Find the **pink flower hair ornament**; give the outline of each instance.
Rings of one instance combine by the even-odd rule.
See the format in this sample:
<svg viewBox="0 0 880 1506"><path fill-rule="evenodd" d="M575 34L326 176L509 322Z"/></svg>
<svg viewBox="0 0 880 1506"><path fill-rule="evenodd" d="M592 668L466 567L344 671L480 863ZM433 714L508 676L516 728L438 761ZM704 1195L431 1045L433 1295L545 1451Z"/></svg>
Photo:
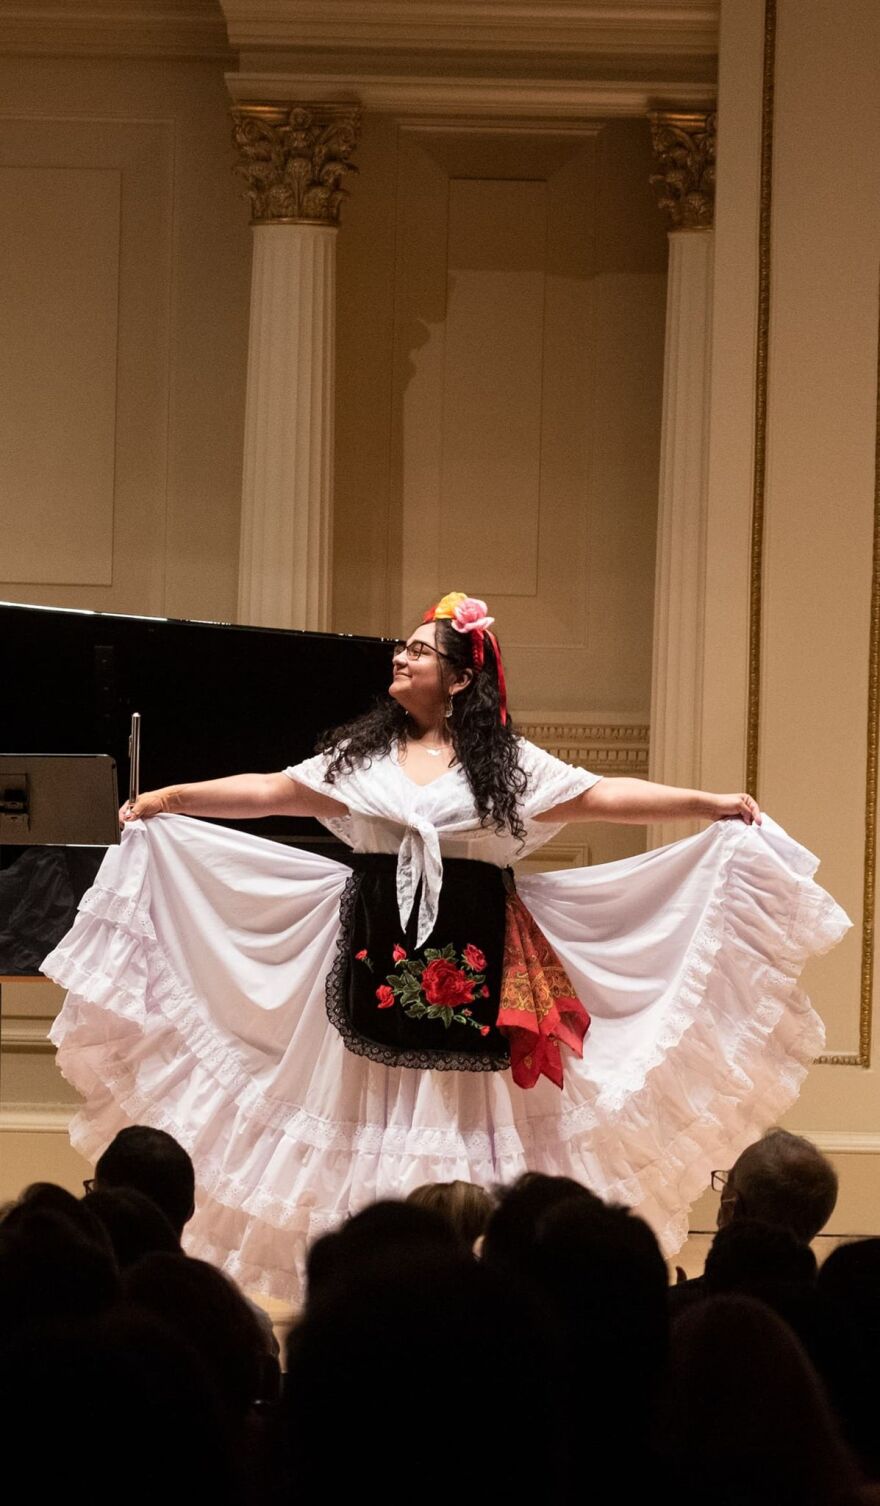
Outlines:
<svg viewBox="0 0 880 1506"><path fill-rule="evenodd" d="M451 620L452 627L460 633L473 632L479 630L484 630L492 626L495 620L493 616L487 614L486 603L476 598L467 598L456 607Z"/></svg>

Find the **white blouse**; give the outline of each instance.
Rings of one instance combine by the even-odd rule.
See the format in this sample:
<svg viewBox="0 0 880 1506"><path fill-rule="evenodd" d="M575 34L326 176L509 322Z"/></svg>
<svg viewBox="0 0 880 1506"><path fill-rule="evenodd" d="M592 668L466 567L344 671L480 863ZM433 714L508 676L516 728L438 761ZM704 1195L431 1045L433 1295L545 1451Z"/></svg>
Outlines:
<svg viewBox="0 0 880 1506"><path fill-rule="evenodd" d="M447 770L425 786L414 783L400 763L396 743L388 754L374 756L368 765L337 775L333 783L327 782L326 773L332 754L319 754L283 771L289 778L347 805L346 816L321 818L327 829L358 853L398 853L397 892L401 924L407 926L418 886L422 882L416 945L423 946L435 923L443 870L442 857L473 859L506 867L532 852L562 829L565 823L538 822L537 816L591 788L602 776L566 764L525 739L518 739L519 762L529 781L518 808L525 828L525 839L519 840L509 831L497 832L492 824L482 826L466 776L460 765Z"/></svg>

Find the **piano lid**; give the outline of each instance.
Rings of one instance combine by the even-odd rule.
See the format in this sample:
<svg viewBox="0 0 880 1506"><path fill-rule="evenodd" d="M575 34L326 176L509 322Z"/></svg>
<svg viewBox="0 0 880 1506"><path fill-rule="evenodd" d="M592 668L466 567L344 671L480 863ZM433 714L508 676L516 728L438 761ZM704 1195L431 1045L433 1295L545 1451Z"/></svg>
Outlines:
<svg viewBox="0 0 880 1506"><path fill-rule="evenodd" d="M128 791L128 741L132 711L142 713L141 789L208 779L239 772L276 770L311 755L318 734L365 711L390 684L388 642L373 638L160 618L150 618L0 603L0 743L3 752L108 753L116 759L120 792ZM256 827L262 834L285 837L316 826L285 818L268 818Z"/></svg>
<svg viewBox="0 0 880 1506"><path fill-rule="evenodd" d="M247 771L275 771L311 755L318 734L365 711L390 683L388 642L380 639L0 603L0 751L11 753L107 753L116 760L120 792L128 791L128 741L132 711L142 713L141 789L206 779ZM41 960L71 924L79 898L93 879L102 850L0 846L0 977L34 974ZM261 821L224 823L279 840L327 849L330 835L315 821L271 816Z"/></svg>

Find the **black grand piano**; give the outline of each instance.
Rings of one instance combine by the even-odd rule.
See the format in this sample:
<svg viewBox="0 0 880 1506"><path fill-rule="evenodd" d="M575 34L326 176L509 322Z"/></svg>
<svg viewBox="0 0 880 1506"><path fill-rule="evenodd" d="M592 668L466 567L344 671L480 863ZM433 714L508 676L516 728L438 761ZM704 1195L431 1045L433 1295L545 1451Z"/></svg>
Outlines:
<svg viewBox="0 0 880 1506"><path fill-rule="evenodd" d="M106 754L116 761L121 801L129 792L129 732L134 711L142 715L141 789L253 771L274 771L309 756L319 733L365 711L389 683L389 644L381 639L178 620L128 616L0 603L0 752L16 754ZM80 897L93 880L106 849L94 847L20 845L0 838L0 977L30 976L72 923ZM223 822L282 842L334 852L334 841L316 821L272 816L258 822Z"/></svg>

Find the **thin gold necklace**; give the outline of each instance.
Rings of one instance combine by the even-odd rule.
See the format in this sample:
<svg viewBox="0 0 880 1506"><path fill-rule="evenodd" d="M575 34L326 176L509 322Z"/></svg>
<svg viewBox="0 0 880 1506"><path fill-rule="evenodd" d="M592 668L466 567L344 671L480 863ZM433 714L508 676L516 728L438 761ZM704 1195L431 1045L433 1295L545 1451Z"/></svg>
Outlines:
<svg viewBox="0 0 880 1506"><path fill-rule="evenodd" d="M436 746L431 746L427 744L422 740L418 740L417 745L425 751L428 755L436 758L440 756L444 746L442 743Z"/></svg>

